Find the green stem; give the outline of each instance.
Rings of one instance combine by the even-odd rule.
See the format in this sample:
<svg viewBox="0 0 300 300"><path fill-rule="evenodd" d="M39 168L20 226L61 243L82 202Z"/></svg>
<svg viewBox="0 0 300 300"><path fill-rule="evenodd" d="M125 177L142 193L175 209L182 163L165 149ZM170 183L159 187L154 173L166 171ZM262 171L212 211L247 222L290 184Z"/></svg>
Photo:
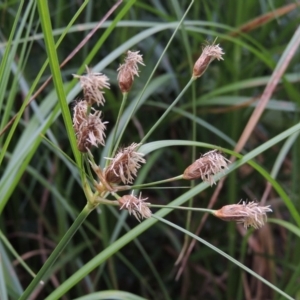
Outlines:
<svg viewBox="0 0 300 300"><path fill-rule="evenodd" d="M164 183L171 182L178 180L183 179L183 175L179 175L179 176L174 177L167 179L166 179L159 181L149 183L145 184L135 185L131 186L127 186L128 189L138 189L147 187L151 186L155 186L155 185Z"/></svg>
<svg viewBox="0 0 300 300"><path fill-rule="evenodd" d="M96 197L95 200L96 203L108 205L117 206L119 205L119 202L114 200L108 200L101 197Z"/></svg>
<svg viewBox="0 0 300 300"><path fill-rule="evenodd" d="M43 277L46 273L51 267L63 250L67 245L73 236L77 231L80 227L81 225L93 209L86 205L76 219L64 236L58 244L45 263L32 281L23 293L19 299L20 300L28 300L31 294L38 284L42 281Z"/></svg>
<svg viewBox="0 0 300 300"><path fill-rule="evenodd" d="M0 229L0 240L4 241L3 242L3 243L9 251L23 267L32 277L35 277L36 275L25 262L15 249L13 247L9 241L2 232Z"/></svg>
<svg viewBox="0 0 300 300"><path fill-rule="evenodd" d="M173 102L166 110L163 114L152 127L144 137L141 141L141 143L144 143L152 133L160 124L165 117L172 109L178 102L184 94L185 92L196 78L192 77L191 78L187 84L181 92Z"/></svg>
<svg viewBox="0 0 300 300"><path fill-rule="evenodd" d="M190 207L176 206L160 205L152 204L148 206L151 207L164 208L171 209L175 209L186 210L197 211L210 213L214 214L215 210L203 208L194 208Z"/></svg>
<svg viewBox="0 0 300 300"><path fill-rule="evenodd" d="M166 220L160 216L156 215L152 215L153 218L162 222L190 236L194 239L198 241L224 257L228 260L235 264L237 266L245 271L262 282L281 295L290 300L294 300L294 299L279 288L270 282L265 279L261 276L250 269L223 251L196 235L173 223Z"/></svg>
<svg viewBox="0 0 300 300"><path fill-rule="evenodd" d="M120 109L119 110L118 116L116 122L116 123L113 134L112 143L111 142L109 153L109 157L113 157L115 155L116 151L118 148L120 141L120 139L118 139L116 143L115 142L116 137L118 129L122 114L124 110L126 101L128 96L128 93L123 93L123 97ZM107 162L107 166L109 162L109 160L108 159ZM113 145L115 144L115 146ZM112 150L113 148L113 152Z"/></svg>
<svg viewBox="0 0 300 300"><path fill-rule="evenodd" d="M182 24L191 8L194 2L194 0L192 0L190 4L180 20L172 35L169 40L162 53L156 64L153 69L146 83L145 84L143 89L131 113L125 123L122 129L117 142L119 144L120 141L126 129L129 122L136 111L137 108L151 80L156 72L157 69L164 55L167 51ZM145 140L145 139L146 138L142 139ZM195 77L194 80L196 79Z"/></svg>

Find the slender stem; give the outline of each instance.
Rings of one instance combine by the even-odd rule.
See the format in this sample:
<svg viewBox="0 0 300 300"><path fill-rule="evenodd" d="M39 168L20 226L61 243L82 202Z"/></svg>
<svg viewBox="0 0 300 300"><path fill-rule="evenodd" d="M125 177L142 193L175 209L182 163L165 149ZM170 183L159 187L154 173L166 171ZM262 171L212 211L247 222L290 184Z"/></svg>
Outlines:
<svg viewBox="0 0 300 300"><path fill-rule="evenodd" d="M118 140L115 144L116 137L118 130L119 125L123 111L124 111L125 105L128 95L128 93L123 93L123 97L120 109L119 108L118 116L117 118L115 128L114 126L113 136L109 151L109 157L113 157L116 152L117 149L119 145L120 140ZM109 162L110 161L107 161L107 166Z"/></svg>
<svg viewBox="0 0 300 300"><path fill-rule="evenodd" d="M150 204L149 207L166 208L173 209L188 210L193 211L197 211L211 213L213 214L215 211L215 210L204 208L196 208L188 207L178 206L174 206L162 205Z"/></svg>
<svg viewBox="0 0 300 300"><path fill-rule="evenodd" d="M86 205L78 216L73 223L64 236L60 241L45 263L39 271L36 276L31 282L19 299L20 300L27 300L29 299L31 294L36 287L42 280L47 271L49 271L51 267L63 250L67 245L73 236L77 231L80 227L81 225L93 209L87 205Z"/></svg>
<svg viewBox="0 0 300 300"><path fill-rule="evenodd" d="M91 178L93 178L93 174L92 174L90 165L88 157L86 154L83 154L83 158L81 159L83 159L86 166L87 171L89 178L93 179Z"/></svg>
<svg viewBox="0 0 300 300"><path fill-rule="evenodd" d="M119 204L119 202L115 200L108 200L101 197L96 197L95 200L96 203L109 205L118 206Z"/></svg>
<svg viewBox="0 0 300 300"><path fill-rule="evenodd" d="M184 94L185 92L189 87L195 79L196 78L192 77L191 78L187 84L181 92L173 102L166 110L163 114L156 122L144 137L141 141L141 143L144 143L152 133L160 124L165 117L172 109L178 102Z"/></svg>
<svg viewBox="0 0 300 300"><path fill-rule="evenodd" d="M30 275L34 278L36 275L25 262L15 249L13 247L10 243L8 239L6 237L2 232L0 229L0 240L2 240L4 244L9 251L18 261Z"/></svg>
<svg viewBox="0 0 300 300"><path fill-rule="evenodd" d="M152 219L153 218L170 226L184 233L189 235L194 239L208 247L217 253L221 255L234 264L262 282L281 295L290 300L294 300L294 299L279 288L270 282L265 279L261 276L250 269L223 251L196 235L173 223L168 221L161 217L157 215L152 215Z"/></svg>
<svg viewBox="0 0 300 300"><path fill-rule="evenodd" d="M190 10L194 3L194 0L192 0L190 4L180 20L178 24L163 51L161 55L153 69L146 83L145 84L143 89L131 113L125 123L122 129L117 142L119 144L120 141L126 129L128 124L136 110L151 80L156 72L157 69L164 55L167 51L182 24L186 17L186 16Z"/></svg>
<svg viewBox="0 0 300 300"><path fill-rule="evenodd" d="M155 186L155 185L164 183L171 182L178 180L183 179L183 175L178 175L178 176L167 179L166 179L159 181L148 183L146 184L142 184L138 185L128 186L128 188L133 189L138 189L147 187L151 186Z"/></svg>

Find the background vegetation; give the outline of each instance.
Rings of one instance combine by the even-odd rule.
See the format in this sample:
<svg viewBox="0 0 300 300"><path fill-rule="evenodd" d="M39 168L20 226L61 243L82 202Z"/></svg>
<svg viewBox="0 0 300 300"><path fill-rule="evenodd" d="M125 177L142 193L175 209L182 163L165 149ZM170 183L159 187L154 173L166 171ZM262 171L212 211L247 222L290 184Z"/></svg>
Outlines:
<svg viewBox="0 0 300 300"><path fill-rule="evenodd" d="M111 89L105 91L106 104L103 109L104 120L108 121L107 146L92 150L95 160L103 165L122 98L117 82L117 69L127 50L141 51L146 67L141 67L140 77L136 79L126 104L123 121L128 119L134 105L139 102L138 108L128 124L121 141L124 146L140 141L183 89L191 77L193 65L199 56L204 42L216 40L225 51L224 61L213 62L204 75L192 84L175 107L151 134L142 149L147 153L147 163L138 174L137 183L148 183L180 175L188 165L214 145L224 148L227 158L245 132L244 128L250 128L250 136L239 152L246 155L230 166L226 180L214 204L215 209L247 199L261 201L273 208L272 220L263 228L254 232L209 216L197 235L273 284L279 292L209 247L197 242L179 279L174 280L180 265L173 266L187 240L184 233L152 218L141 223L114 207L101 206L91 213L43 278L45 284L37 286L29 299L239 299L284 299L283 292L299 300L300 252L300 141L299 137L300 69L299 36L300 4L295 1L177 1L77 1L0 1L1 16L0 23L0 123L0 164L0 299L18 299L32 280L33 273L37 273L70 227L86 203L80 179L79 153L71 150L74 140L70 116L73 101L83 95L80 86L71 74L82 74L86 65L110 77ZM141 190L149 202L156 204L188 205L193 198L193 207L208 207L217 186L210 187L197 180L193 183L178 181ZM196 233L204 213L194 212L190 215L183 210L160 210L160 216L192 233ZM82 48L76 48L117 2L117 7ZM60 64L76 49L62 69L55 65L56 53ZM39 91L40 86L52 75L55 79ZM264 98L263 115L255 110ZM52 36L57 44L56 51L51 42ZM47 4L52 23L48 21ZM8 123L15 116L14 123Z"/></svg>

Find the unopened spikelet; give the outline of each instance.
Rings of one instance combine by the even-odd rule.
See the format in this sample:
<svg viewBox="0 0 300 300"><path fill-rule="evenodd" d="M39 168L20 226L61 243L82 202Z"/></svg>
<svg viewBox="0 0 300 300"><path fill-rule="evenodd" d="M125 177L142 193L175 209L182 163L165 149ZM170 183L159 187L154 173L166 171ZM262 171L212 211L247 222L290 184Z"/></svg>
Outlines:
<svg viewBox="0 0 300 300"><path fill-rule="evenodd" d="M215 184L214 175L225 170L227 166L230 161L223 156L218 150L213 150L208 152L203 155L197 160L187 168L185 170L183 175L183 179L190 180L200 178L204 181L208 182L212 185Z"/></svg>
<svg viewBox="0 0 300 300"><path fill-rule="evenodd" d="M139 221L144 218L150 218L152 213L148 206L149 203L143 202L149 198L141 198L141 193L138 198L133 195L126 195L118 199L119 204L120 206L120 210L124 209L128 210L129 214L131 215L131 214L135 216L138 221Z"/></svg>
<svg viewBox="0 0 300 300"><path fill-rule="evenodd" d="M213 45L207 45L203 48L202 53L196 62L193 69L193 78L197 78L203 75L210 63L215 59L219 60L223 60L222 55L226 54L222 51L222 48L217 45L211 44Z"/></svg>
<svg viewBox="0 0 300 300"><path fill-rule="evenodd" d="M87 74L83 75L79 75L73 74L74 78L78 78L82 87L84 95L84 98L87 102L89 106L91 106L96 103L98 104L96 105L104 105L105 101L103 88L109 88L108 78L106 75L99 73L93 73L86 65Z"/></svg>
<svg viewBox="0 0 300 300"><path fill-rule="evenodd" d="M137 175L138 170L141 166L143 164L147 161L143 158L144 154L136 151L141 144L134 143L127 147L119 150L114 158L110 158L111 162L108 167L104 171L104 175L107 182L112 183L118 183L122 182L125 184L131 184Z"/></svg>
<svg viewBox="0 0 300 300"><path fill-rule="evenodd" d="M100 116L101 118L101 111L94 111L94 113L89 113L87 117L85 114L84 109L86 105L85 101L81 101L74 107L73 126L74 127L77 139L77 147L79 151L83 152L87 152L92 146L105 145L105 135L104 131L106 128L105 124L108 122L102 122Z"/></svg>
<svg viewBox="0 0 300 300"><path fill-rule="evenodd" d="M121 64L118 69L118 81L120 89L122 93L126 93L129 92L132 86L134 80L134 76L139 76L138 72L139 74L138 64L144 65L142 55L139 54L139 51L134 52L130 51L127 51L127 53L124 64Z"/></svg>
<svg viewBox="0 0 300 300"><path fill-rule="evenodd" d="M223 206L222 208L214 212L215 216L225 221L234 221L238 223L243 223L244 227L247 228L251 226L256 229L257 229L263 226L267 220L266 212L272 212L271 206L259 206L259 204L253 201L248 203L243 201L241 204L236 204Z"/></svg>

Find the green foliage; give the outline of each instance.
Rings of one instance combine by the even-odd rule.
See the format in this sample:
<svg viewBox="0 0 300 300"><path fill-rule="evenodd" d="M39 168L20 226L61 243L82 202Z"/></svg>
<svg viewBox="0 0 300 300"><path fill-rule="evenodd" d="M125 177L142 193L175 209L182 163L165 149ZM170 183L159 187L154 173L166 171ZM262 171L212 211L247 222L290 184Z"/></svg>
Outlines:
<svg viewBox="0 0 300 300"><path fill-rule="evenodd" d="M0 148L0 299L151 299L288 299L299 296L300 206L299 72L300 68L298 46L300 38L299 23L299 7L294 3L288 4L289 12L283 12L286 1L133 1L82 1L29 1L0 2L1 17L0 24ZM202 212L188 212L174 208L151 208L154 216L140 223L110 200L129 194L131 190L106 193L101 205L94 202L93 171L89 169L87 155L78 152L72 121L72 111L77 100L82 98L82 90L77 79L73 79L72 74L83 74L86 65L110 78L111 89L105 91L105 106L101 107L103 120L108 121L105 146L91 149L94 161L104 169L108 155L118 147L143 142L138 151L144 154L147 161L140 170L133 186L136 196L140 191L152 205L208 207L216 187L198 179L192 182L183 181L180 174L202 154L212 149L220 149L228 159L230 154L237 158L225 172L215 176L216 180L227 177L212 209L244 200L266 200L273 210L272 220L263 228L246 232L242 226L209 216L205 221L198 237L194 234L204 216ZM117 70L127 50L140 51L145 62L128 95L123 98L118 86ZM213 42L216 38L225 53L223 61L214 60L200 79L192 78L194 64L200 55L205 41ZM264 93L267 85L271 92L269 101L240 153L233 151ZM181 252L193 240L197 241L179 280L174 281L181 264L173 266ZM111 8L113 12L87 42L83 40ZM280 82L276 82L280 70L285 70ZM50 83L42 86L51 75Z"/></svg>

